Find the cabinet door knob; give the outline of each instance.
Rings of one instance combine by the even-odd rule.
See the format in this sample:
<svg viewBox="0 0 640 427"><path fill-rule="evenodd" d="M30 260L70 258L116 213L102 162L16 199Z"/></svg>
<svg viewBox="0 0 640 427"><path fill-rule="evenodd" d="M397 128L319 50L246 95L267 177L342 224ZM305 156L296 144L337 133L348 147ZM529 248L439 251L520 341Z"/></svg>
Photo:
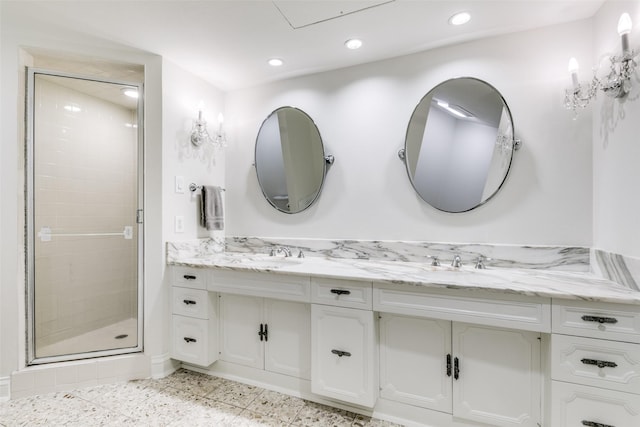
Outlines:
<svg viewBox="0 0 640 427"><path fill-rule="evenodd" d="M331 353L341 357L345 356L346 357L350 357L351 355L351 353L350 352L333 349L332 351L331 349Z"/></svg>
<svg viewBox="0 0 640 427"><path fill-rule="evenodd" d="M590 365L594 365L600 368L608 367L613 368L617 367L618 365L614 362L592 359L583 358L581 361L583 364Z"/></svg>
<svg viewBox="0 0 640 427"><path fill-rule="evenodd" d="M266 324L260 324L260 329L258 333L258 334L260 337L260 341L268 341L268 325Z"/></svg>
<svg viewBox="0 0 640 427"><path fill-rule="evenodd" d="M600 324L613 324L617 323L617 319L612 317L595 316L589 315L584 315L580 318L584 321L589 322L596 322Z"/></svg>
<svg viewBox="0 0 640 427"><path fill-rule="evenodd" d="M189 343L193 343L197 342L197 340L193 338L188 337L184 337L185 342Z"/></svg>
<svg viewBox="0 0 640 427"><path fill-rule="evenodd" d="M183 275L184 279L189 280L195 280L196 278L196 276L192 275Z"/></svg>
<svg viewBox="0 0 640 427"><path fill-rule="evenodd" d="M584 420L582 421L582 425L590 427L614 427L616 426L604 424L592 421Z"/></svg>
<svg viewBox="0 0 640 427"><path fill-rule="evenodd" d="M196 301L192 300L185 299L184 301L183 299L184 304L189 305L195 305L196 303Z"/></svg>
<svg viewBox="0 0 640 427"><path fill-rule="evenodd" d="M452 373L451 354L447 354L446 359L446 375L449 377L451 377Z"/></svg>
<svg viewBox="0 0 640 427"><path fill-rule="evenodd" d="M350 295L351 292L349 290L335 289L331 289L331 291L330 292L335 294L339 296L342 295Z"/></svg>

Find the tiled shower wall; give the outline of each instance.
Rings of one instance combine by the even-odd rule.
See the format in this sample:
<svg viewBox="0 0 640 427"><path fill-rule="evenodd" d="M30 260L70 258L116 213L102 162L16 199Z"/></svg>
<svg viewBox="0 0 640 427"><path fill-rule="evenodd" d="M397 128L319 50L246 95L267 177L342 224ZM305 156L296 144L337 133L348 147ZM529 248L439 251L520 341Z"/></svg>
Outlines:
<svg viewBox="0 0 640 427"><path fill-rule="evenodd" d="M35 111L34 185L35 233L35 319L37 348L136 316L137 310L137 231L135 217L137 206L137 129L133 126L137 121L135 111L39 78L36 88ZM52 233L121 233L125 226L133 226L133 240L115 236L101 237L64 237L52 235L51 241L42 241L36 236L42 227L49 227ZM80 111L69 111L63 107L73 105Z"/></svg>

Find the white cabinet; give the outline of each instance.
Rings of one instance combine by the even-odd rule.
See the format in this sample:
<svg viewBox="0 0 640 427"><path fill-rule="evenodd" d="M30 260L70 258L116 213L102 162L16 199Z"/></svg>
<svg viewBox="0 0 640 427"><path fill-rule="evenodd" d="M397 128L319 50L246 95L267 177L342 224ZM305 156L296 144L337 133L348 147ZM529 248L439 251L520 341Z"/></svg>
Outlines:
<svg viewBox="0 0 640 427"><path fill-rule="evenodd" d="M452 346L453 354L453 414L456 416L497 426L526 426L537 427L540 422L541 371L540 358L540 333L490 327L454 322Z"/></svg>
<svg viewBox="0 0 640 427"><path fill-rule="evenodd" d="M540 421L541 370L540 361L540 342L538 333L475 325L463 323L382 313L380 323L380 372L381 396L396 401L452 414L457 417L498 426L537 426Z"/></svg>
<svg viewBox="0 0 640 427"><path fill-rule="evenodd" d="M372 311L324 305L312 304L311 310L312 320L312 365L311 388L314 393L335 399L373 408L377 399L378 393L376 322Z"/></svg>
<svg viewBox="0 0 640 427"><path fill-rule="evenodd" d="M309 380L311 359L310 352L310 311L309 304L239 295L220 294L220 360Z"/></svg>
<svg viewBox="0 0 640 427"><path fill-rule="evenodd" d="M176 267L173 272L173 285L171 289L172 322L171 335L171 357L177 360L201 366L208 366L215 362L218 356L217 311L217 294L205 291L207 278L206 272L196 269L190 269L183 267Z"/></svg>
<svg viewBox="0 0 640 427"><path fill-rule="evenodd" d="M440 411L450 413L452 408L451 351L451 321L404 316L383 313L380 318L380 396L391 400Z"/></svg>
<svg viewBox="0 0 640 427"><path fill-rule="evenodd" d="M640 425L640 327L640 311L636 305L612 304L594 302L554 300L551 348L551 366L552 388L551 405L552 425L565 426L573 425L626 427Z"/></svg>

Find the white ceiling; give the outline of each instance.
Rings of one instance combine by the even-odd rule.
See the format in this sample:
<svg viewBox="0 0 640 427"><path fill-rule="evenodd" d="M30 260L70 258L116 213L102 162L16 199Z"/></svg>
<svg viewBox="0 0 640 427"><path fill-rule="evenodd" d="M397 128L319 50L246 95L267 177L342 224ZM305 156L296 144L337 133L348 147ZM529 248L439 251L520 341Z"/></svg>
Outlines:
<svg viewBox="0 0 640 427"><path fill-rule="evenodd" d="M36 22L44 22L161 55L225 91L310 73L351 66L471 40L592 17L605 0L384 0L352 1L310 0L277 1L259 0L196 1L190 0L128 1L115 0L71 1L2 1L2 7ZM458 11L469 11L473 19L465 26L455 27L448 24L448 18ZM364 46L356 51L348 51L342 43L353 36L362 39ZM277 57L285 60L285 65L278 68L267 66L267 59Z"/></svg>

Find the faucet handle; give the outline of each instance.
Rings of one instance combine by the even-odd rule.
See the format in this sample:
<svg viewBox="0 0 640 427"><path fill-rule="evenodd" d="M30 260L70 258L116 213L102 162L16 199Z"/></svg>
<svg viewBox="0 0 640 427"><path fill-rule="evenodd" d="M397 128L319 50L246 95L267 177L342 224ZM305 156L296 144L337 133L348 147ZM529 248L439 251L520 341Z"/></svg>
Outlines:
<svg viewBox="0 0 640 427"><path fill-rule="evenodd" d="M431 266L440 266L440 264L439 257L436 255L428 255L427 258L431 259Z"/></svg>
<svg viewBox="0 0 640 427"><path fill-rule="evenodd" d="M486 268L485 263L485 261L488 261L492 259L493 258L486 257L482 255L479 255L476 261L475 268L478 269L484 269Z"/></svg>
<svg viewBox="0 0 640 427"><path fill-rule="evenodd" d="M462 261L460 255L456 254L453 258L451 264L452 267L457 268L461 267L462 265Z"/></svg>
<svg viewBox="0 0 640 427"><path fill-rule="evenodd" d="M305 256L302 250L299 250L298 256L296 257L301 258L305 258Z"/></svg>
<svg viewBox="0 0 640 427"><path fill-rule="evenodd" d="M269 256L273 256L272 257L276 255L276 250L275 248L271 248L270 253L269 251Z"/></svg>

